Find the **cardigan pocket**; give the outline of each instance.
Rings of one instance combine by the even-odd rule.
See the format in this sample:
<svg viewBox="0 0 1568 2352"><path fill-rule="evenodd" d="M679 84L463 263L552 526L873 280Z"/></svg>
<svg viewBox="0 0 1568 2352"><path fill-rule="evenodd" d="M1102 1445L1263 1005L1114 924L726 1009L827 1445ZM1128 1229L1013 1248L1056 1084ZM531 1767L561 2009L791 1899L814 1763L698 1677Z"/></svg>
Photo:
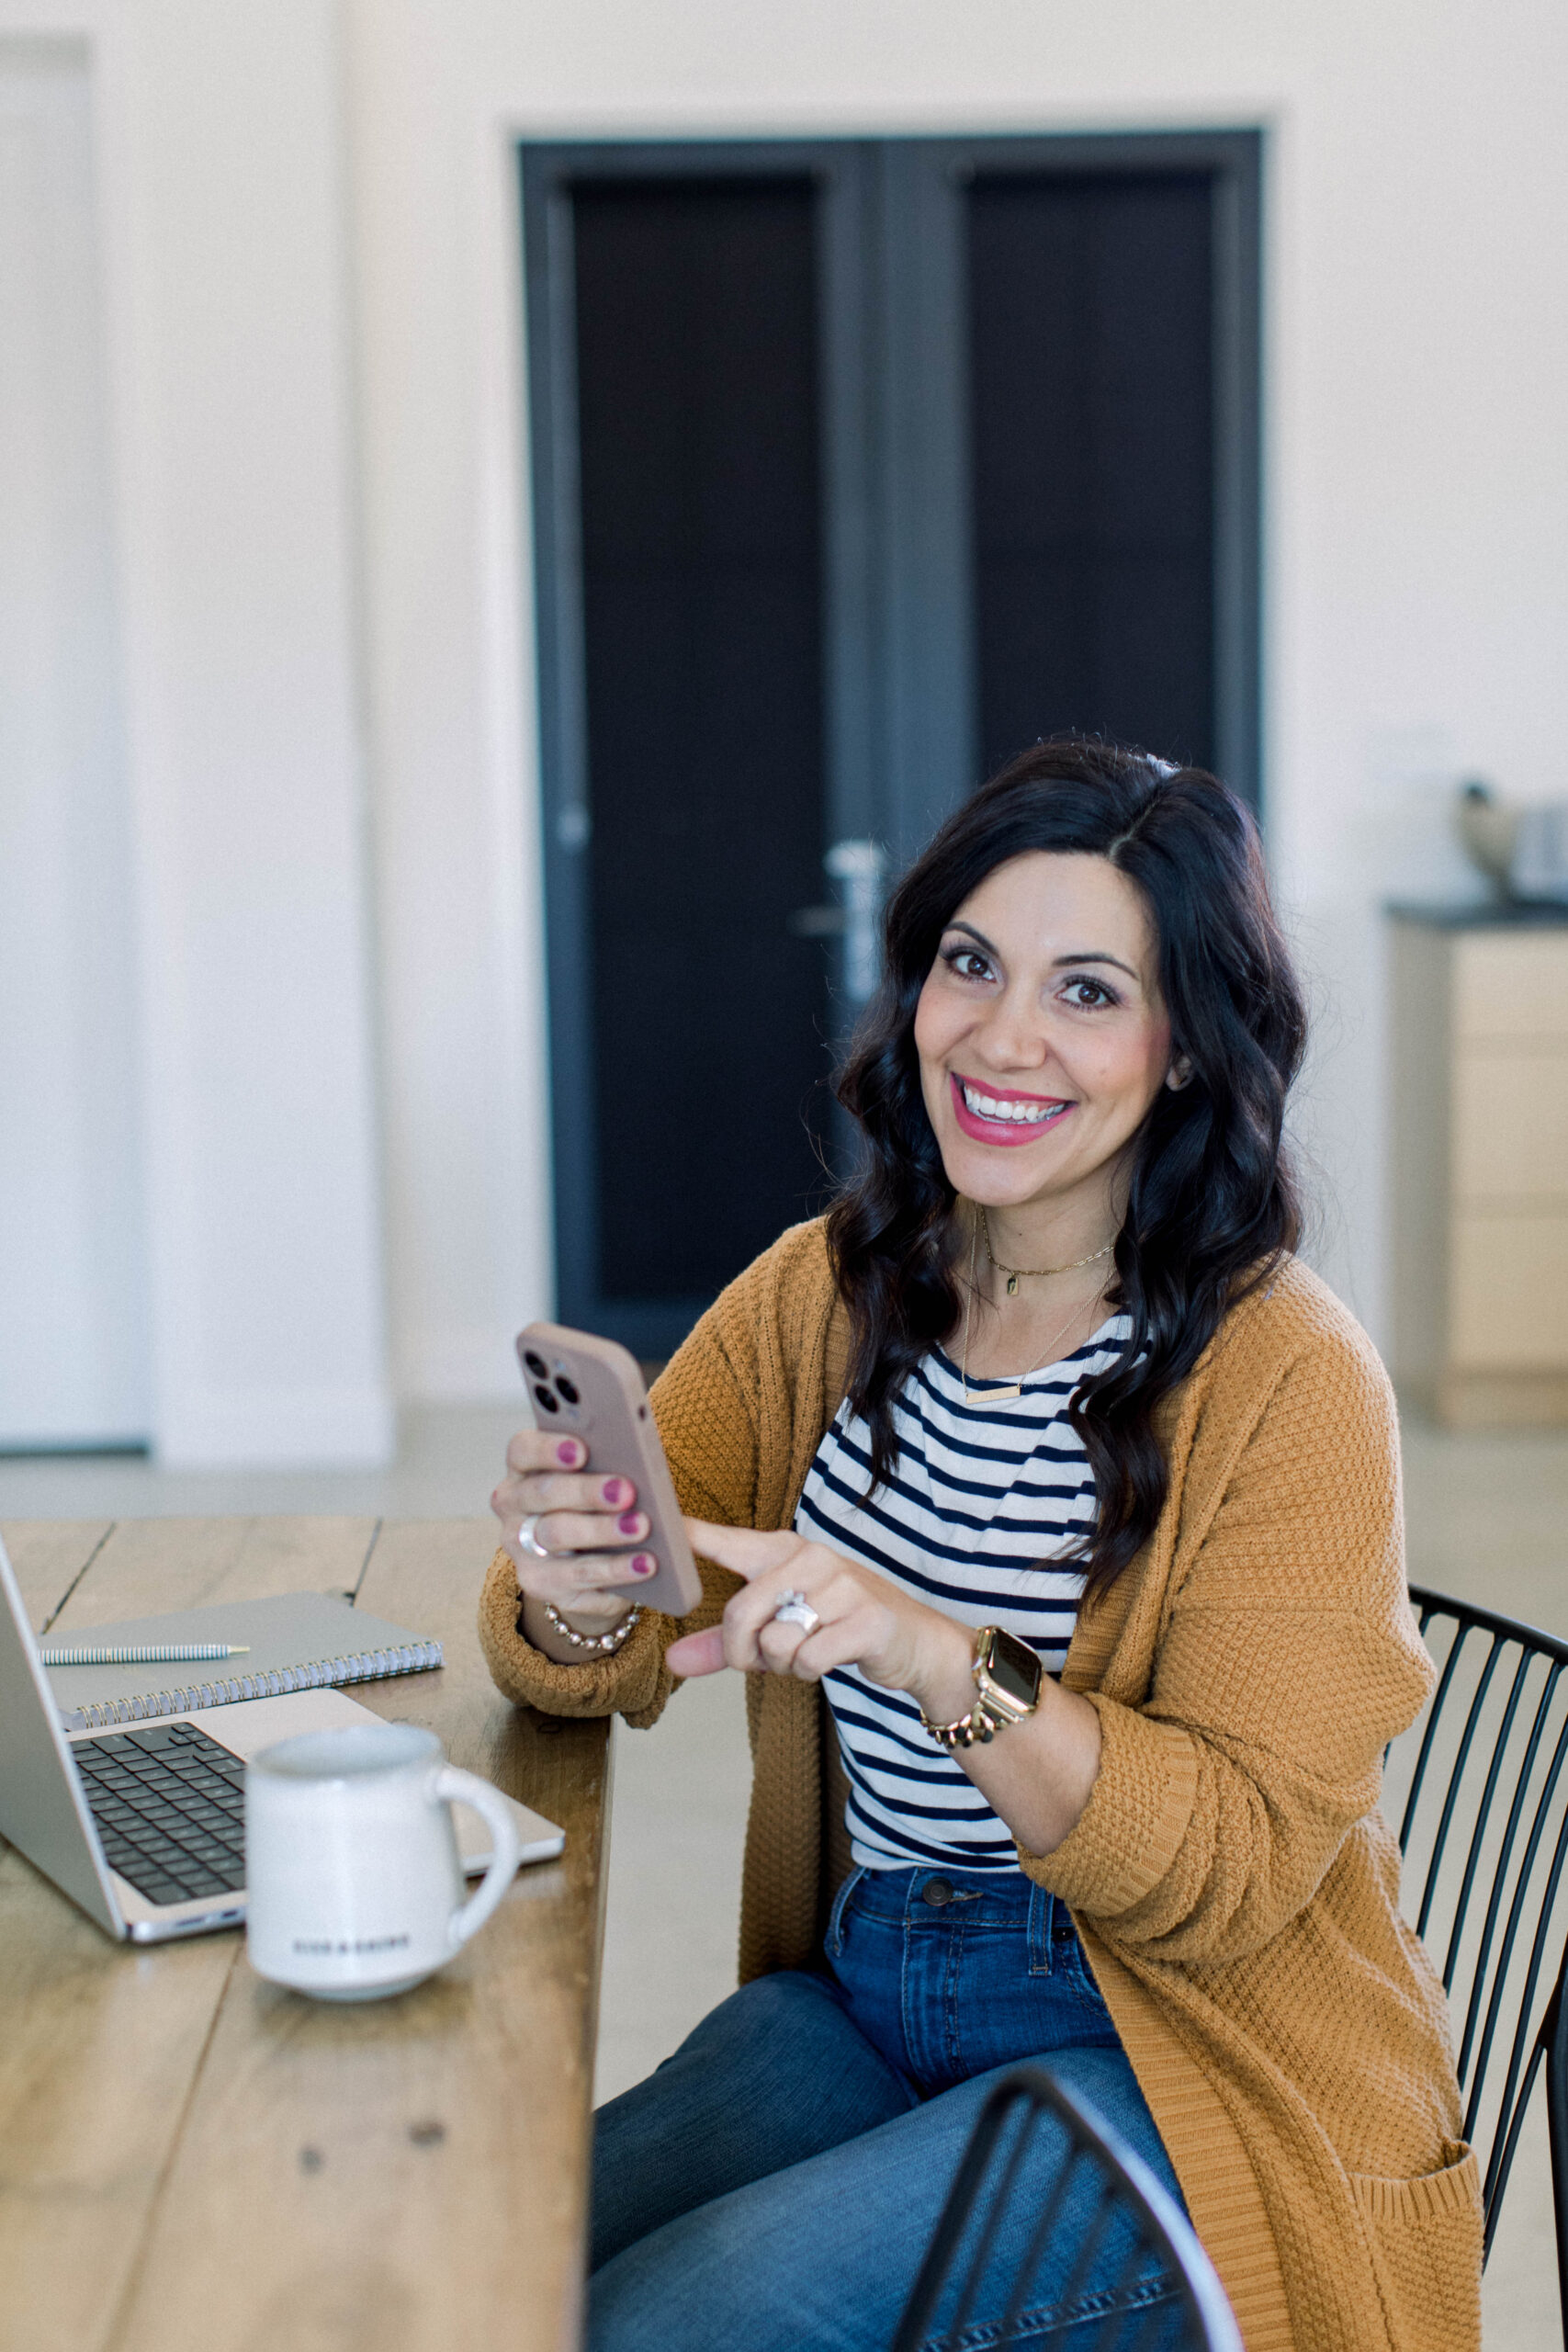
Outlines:
<svg viewBox="0 0 1568 2352"><path fill-rule="evenodd" d="M1479 2168L1475 2153L1461 2143L1444 2143L1441 2167L1427 2175L1406 2179L1352 2174L1350 2179L1367 2233L1394 2352L1473 2352L1480 2346L1483 2223Z"/></svg>

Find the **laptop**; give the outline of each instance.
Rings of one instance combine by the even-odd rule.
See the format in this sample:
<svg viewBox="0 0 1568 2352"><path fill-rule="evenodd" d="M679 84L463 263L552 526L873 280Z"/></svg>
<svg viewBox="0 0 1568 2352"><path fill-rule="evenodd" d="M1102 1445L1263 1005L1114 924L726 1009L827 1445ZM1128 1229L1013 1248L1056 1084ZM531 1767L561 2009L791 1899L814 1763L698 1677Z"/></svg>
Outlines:
<svg viewBox="0 0 1568 2352"><path fill-rule="evenodd" d="M243 1784L246 1759L296 1733L381 1720L339 1690L322 1688L252 1700L100 1731L66 1731L4 1545L0 1539L0 1833L111 1937L145 1944L233 1926L244 1918ZM564 1832L511 1799L525 1862L553 1859L564 1849ZM489 1832L476 1815L459 1806L454 1815L463 1869L470 1876L483 1872L491 1859Z"/></svg>

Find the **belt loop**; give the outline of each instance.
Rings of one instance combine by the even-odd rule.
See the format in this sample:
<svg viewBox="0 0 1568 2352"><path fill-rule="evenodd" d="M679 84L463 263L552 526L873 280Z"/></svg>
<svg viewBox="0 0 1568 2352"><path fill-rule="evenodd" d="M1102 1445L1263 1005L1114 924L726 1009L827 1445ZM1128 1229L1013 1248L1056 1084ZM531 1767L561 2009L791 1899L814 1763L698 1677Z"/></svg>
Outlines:
<svg viewBox="0 0 1568 2352"><path fill-rule="evenodd" d="M1032 1881L1027 1929L1029 1972L1031 1975L1049 1975L1052 1972L1051 1941L1055 1897L1037 1883Z"/></svg>

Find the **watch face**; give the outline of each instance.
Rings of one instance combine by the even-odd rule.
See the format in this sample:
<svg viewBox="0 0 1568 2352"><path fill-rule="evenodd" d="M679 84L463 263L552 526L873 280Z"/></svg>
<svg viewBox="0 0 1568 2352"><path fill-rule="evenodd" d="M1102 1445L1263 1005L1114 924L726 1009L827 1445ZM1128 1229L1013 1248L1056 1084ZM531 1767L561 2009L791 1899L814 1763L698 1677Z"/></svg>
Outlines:
<svg viewBox="0 0 1568 2352"><path fill-rule="evenodd" d="M987 1668L990 1679L1003 1696L1023 1708L1032 1708L1038 1700L1043 1671L1037 1655L1025 1643L1001 1628L994 1629Z"/></svg>

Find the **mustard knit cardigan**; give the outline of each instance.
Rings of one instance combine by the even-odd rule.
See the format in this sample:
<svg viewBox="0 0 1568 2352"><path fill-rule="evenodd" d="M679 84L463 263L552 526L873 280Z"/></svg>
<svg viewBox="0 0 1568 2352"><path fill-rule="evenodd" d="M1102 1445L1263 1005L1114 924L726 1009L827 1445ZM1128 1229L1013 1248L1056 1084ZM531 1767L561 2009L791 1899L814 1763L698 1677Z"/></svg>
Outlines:
<svg viewBox="0 0 1568 2352"><path fill-rule="evenodd" d="M1444 1998L1419 1943L1397 1914L1398 1849L1377 1812L1382 1747L1418 1713L1432 1676L1405 1595L1395 1408L1380 1360L1350 1316L1306 1270L1292 1261L1235 1308L1161 1419L1170 1491L1153 1539L1100 1606L1083 1613L1061 1677L1100 1713L1103 1759L1086 1811L1053 1853L1018 1856L1023 1871L1069 1905L1092 1969L1251 2352L1472 2352L1480 2341L1481 2217L1476 2159L1464 2149ZM718 1523L787 1527L810 1462L843 1394L850 1337L819 1222L792 1229L719 1297L657 1383L652 1400L683 1509ZM831 1894L849 1865L836 1744L818 1686L759 1675L747 1687L754 1774L742 1895L741 1978L813 1963ZM673 1686L663 1658L672 1623L649 1613L613 1658L558 1667L517 1635L515 1571L499 1553L483 1589L480 1638L501 1690L549 1713L656 1719ZM739 1579L705 1564L705 1600L685 1628L715 1622Z"/></svg>

